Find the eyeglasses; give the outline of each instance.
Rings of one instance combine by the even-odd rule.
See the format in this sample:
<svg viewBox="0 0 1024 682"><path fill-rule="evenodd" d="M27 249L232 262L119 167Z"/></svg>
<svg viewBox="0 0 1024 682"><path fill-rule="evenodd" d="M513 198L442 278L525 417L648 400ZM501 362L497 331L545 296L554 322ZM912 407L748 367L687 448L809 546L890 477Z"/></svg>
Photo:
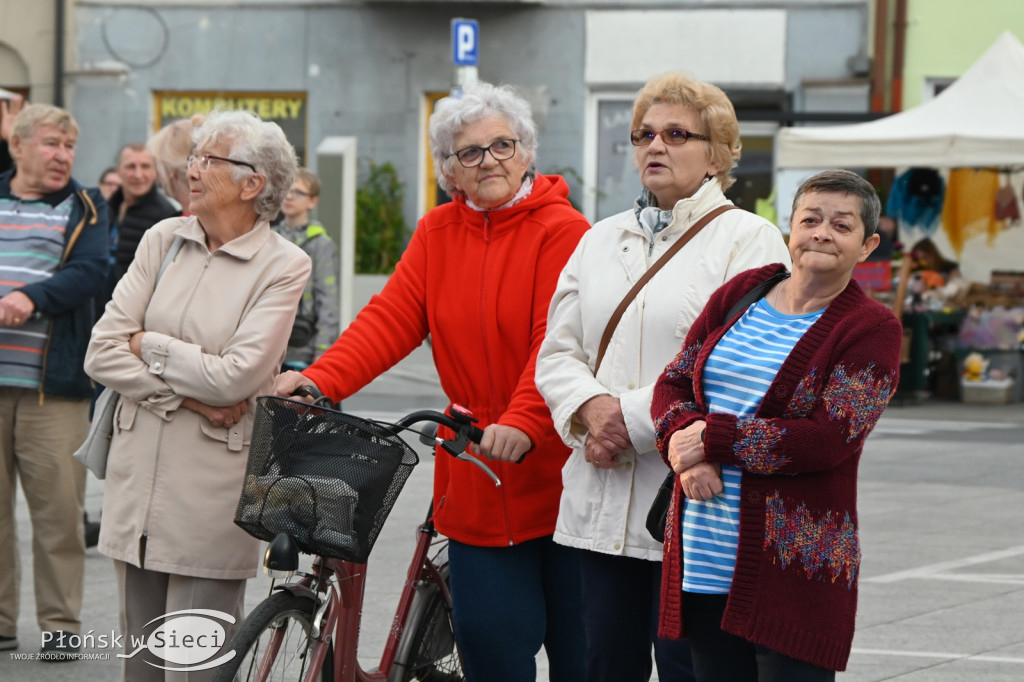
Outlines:
<svg viewBox="0 0 1024 682"><path fill-rule="evenodd" d="M310 193L301 190L293 189L289 189L286 193L287 196L294 196L302 198L309 197Z"/></svg>
<svg viewBox="0 0 1024 682"><path fill-rule="evenodd" d="M680 128L670 128L662 131L655 131L647 129L634 130L630 134L630 140L633 146L644 147L650 145L656 136L660 136L663 142L667 145L677 146L685 144L688 139L692 138L705 141L711 141L711 137L706 135L699 134Z"/></svg>
<svg viewBox="0 0 1024 682"><path fill-rule="evenodd" d="M195 162L200 172L205 172L209 170L212 161L216 160L247 167L255 173L258 173L257 169L251 164L247 162L210 154L202 154L198 155L190 155L187 160L185 169L189 169Z"/></svg>
<svg viewBox="0 0 1024 682"><path fill-rule="evenodd" d="M454 155L465 168L473 168L481 165L485 157L485 153L489 152L496 161L508 160L515 155L517 139L508 138L494 141L486 147L476 146L467 147L448 155L448 159Z"/></svg>

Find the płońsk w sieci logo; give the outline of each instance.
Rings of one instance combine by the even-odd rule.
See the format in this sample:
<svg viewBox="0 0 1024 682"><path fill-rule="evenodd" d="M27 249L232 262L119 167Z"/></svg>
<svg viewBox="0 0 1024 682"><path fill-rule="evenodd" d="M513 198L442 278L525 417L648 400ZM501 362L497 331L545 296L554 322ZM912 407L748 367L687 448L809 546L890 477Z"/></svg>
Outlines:
<svg viewBox="0 0 1024 682"><path fill-rule="evenodd" d="M233 658L236 652L230 651L219 657L209 660L228 644L225 628L219 620L230 624L235 623L235 617L221 611L202 609L191 609L168 613L152 620L142 627L144 632L155 623L164 621L142 637L130 636L131 654L118 654L118 658L132 658L144 650L148 650L154 656L171 665L161 665L148 660L143 661L157 668L175 671L198 671L214 668Z"/></svg>

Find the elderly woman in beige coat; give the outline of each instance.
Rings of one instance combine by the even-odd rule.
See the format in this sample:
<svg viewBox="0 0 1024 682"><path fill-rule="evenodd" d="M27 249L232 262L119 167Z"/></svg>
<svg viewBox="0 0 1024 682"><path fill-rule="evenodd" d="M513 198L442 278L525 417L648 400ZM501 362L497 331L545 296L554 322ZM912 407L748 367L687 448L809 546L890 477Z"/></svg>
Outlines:
<svg viewBox="0 0 1024 682"><path fill-rule="evenodd" d="M296 171L295 153L278 126L244 112L216 112L194 132L195 150L188 163L191 217L166 219L146 232L134 260L95 328L85 361L88 375L120 393L107 470L99 550L114 559L120 602L120 623L126 650L123 680L165 680L165 671L146 662L172 669L167 679L189 668L188 680L206 679L216 669L197 670L219 659L217 645L229 642L234 625L216 614L194 615L190 622L216 634L202 640L168 636L172 629L183 635L189 626L185 621L164 630L160 655L139 646L139 638L152 637L168 613L200 609L215 610L242 620L245 579L256 575L259 543L233 524L233 515L244 476L255 396L272 392L275 375L282 362L295 311L312 265L303 251L272 232L268 220L278 212Z"/></svg>

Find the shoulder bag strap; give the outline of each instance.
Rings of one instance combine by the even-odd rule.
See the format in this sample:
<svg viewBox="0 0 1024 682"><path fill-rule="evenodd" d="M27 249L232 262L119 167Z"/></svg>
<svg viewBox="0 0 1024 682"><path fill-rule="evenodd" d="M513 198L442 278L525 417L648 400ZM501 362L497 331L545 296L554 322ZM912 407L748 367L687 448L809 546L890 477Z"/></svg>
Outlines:
<svg viewBox="0 0 1024 682"><path fill-rule="evenodd" d="M723 319L723 323L726 323L739 313L765 296L772 287L777 283L789 277L790 273L784 270L777 273L759 284L736 303L728 312Z"/></svg>
<svg viewBox="0 0 1024 682"><path fill-rule="evenodd" d="M659 542L664 542L664 531L676 474L670 469L657 492L648 514L646 526L650 534ZM742 298L729 310L722 323L726 323L753 303L762 299L774 285L790 276L788 271L783 270L757 285Z"/></svg>
<svg viewBox="0 0 1024 682"><path fill-rule="evenodd" d="M171 263L175 260L176 256L182 247L185 240L180 236L175 236L174 240L168 250L163 259L154 284L154 291L164 273Z"/></svg>
<svg viewBox="0 0 1024 682"><path fill-rule="evenodd" d="M600 342L594 369L595 377L618 324L626 309L639 292L658 271L680 250L709 223L724 212L738 207L730 204L717 207L706 214L689 230L674 243L644 274L625 295L613 313L606 326Z"/></svg>

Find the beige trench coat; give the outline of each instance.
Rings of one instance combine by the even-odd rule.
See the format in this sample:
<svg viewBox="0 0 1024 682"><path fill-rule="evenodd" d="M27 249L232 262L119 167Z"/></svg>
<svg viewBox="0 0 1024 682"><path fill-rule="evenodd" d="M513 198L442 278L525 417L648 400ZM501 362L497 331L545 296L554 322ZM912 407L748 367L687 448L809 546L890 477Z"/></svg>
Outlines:
<svg viewBox="0 0 1024 682"><path fill-rule="evenodd" d="M209 254L201 226L195 217L167 219L145 232L135 258L93 331L85 366L89 376L121 393L107 468L99 550L106 555L146 569L204 578L241 579L256 575L258 542L232 523L245 471L256 396L272 392L273 381L283 360L296 309L312 266L306 253L272 232L266 222ZM178 406L186 396L211 405L229 406L247 398L249 412L231 429L213 427L203 416ZM186 239L154 290L157 272L176 234ZM131 335L143 329L142 360L128 350Z"/></svg>

